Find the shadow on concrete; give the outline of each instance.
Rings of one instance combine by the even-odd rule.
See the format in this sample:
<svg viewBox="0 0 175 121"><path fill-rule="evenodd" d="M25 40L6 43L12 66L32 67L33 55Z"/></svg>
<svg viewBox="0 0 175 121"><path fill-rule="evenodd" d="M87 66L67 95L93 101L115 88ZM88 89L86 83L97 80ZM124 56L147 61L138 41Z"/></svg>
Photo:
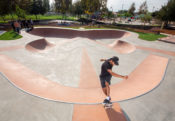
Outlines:
<svg viewBox="0 0 175 121"><path fill-rule="evenodd" d="M123 113L118 112L113 109L114 108L108 108L110 109L106 109L106 112L108 116L109 120L110 121L130 121L130 120L126 113L122 110Z"/></svg>
<svg viewBox="0 0 175 121"><path fill-rule="evenodd" d="M123 109L122 111L126 119L126 121L131 121L129 117L125 111Z"/></svg>

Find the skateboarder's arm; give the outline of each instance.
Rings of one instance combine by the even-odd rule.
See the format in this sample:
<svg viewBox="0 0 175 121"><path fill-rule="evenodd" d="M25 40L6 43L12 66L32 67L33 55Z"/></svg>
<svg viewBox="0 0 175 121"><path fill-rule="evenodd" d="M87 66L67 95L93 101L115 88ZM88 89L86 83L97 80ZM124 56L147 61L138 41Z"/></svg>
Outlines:
<svg viewBox="0 0 175 121"><path fill-rule="evenodd" d="M113 70L108 69L107 71L113 76L120 78L127 79L128 77L129 76L124 76L117 74L113 72L111 71Z"/></svg>

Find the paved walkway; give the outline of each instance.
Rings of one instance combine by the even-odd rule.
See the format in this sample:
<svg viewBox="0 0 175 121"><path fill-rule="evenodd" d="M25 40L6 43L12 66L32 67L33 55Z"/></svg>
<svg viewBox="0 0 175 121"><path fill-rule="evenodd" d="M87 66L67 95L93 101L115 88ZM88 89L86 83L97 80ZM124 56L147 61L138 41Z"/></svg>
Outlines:
<svg viewBox="0 0 175 121"><path fill-rule="evenodd" d="M4 34L6 32L4 31L0 31L0 35Z"/></svg>

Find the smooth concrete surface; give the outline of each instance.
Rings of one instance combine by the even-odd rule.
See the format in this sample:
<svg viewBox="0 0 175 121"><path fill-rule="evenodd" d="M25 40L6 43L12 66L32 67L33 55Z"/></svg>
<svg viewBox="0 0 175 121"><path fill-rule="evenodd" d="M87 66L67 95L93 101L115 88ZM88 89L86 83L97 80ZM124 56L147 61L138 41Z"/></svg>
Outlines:
<svg viewBox="0 0 175 121"><path fill-rule="evenodd" d="M0 31L0 35L4 34L6 31Z"/></svg>
<svg viewBox="0 0 175 121"><path fill-rule="evenodd" d="M0 73L0 90L1 88L0 95L0 120L3 121L72 121L73 105L71 104L67 104L56 102L45 100L42 99L25 93L22 91L16 88L6 79Z"/></svg>
<svg viewBox="0 0 175 121"><path fill-rule="evenodd" d="M77 87L79 78L81 57L82 51L82 45L87 44L89 45L88 49L86 48L90 59L92 63L95 68L97 74L101 73L100 72L101 62L96 62L102 58L108 58L115 55L120 57L120 66L113 68L114 71L121 74L126 75L133 71L149 54L154 54L160 56L165 57L170 59L166 74L164 79L159 86L152 91L146 94L136 98L122 102L119 102L122 109L128 121L175 121L174 104L175 100L174 85L174 74L175 57L164 53L149 51L141 49L138 49L132 53L125 55L117 53L116 52L96 44L90 44L85 41L77 46L74 46L81 41L74 41L74 44L65 38L45 38L50 42L61 46L57 47L62 49L52 48L46 52L38 54L26 51L23 47L19 48L19 46L23 46L32 41L44 38L39 36L31 35L23 31L22 32L23 38L17 40L11 41L0 41L0 47L2 50L0 54L4 54L18 61L34 71L43 75L44 75L51 80L57 82L57 81L61 82L56 78L61 78L67 81L61 83L68 86ZM29 121L34 120L38 121L42 120L43 121L48 120L48 118L52 121L68 121L72 120L73 109L73 105L56 102L52 102L35 97L25 93L17 89L8 82L8 81L1 77L0 82L1 82L0 87L3 89L0 92L1 112L0 116L3 121L24 121L22 120ZM136 33L129 32L131 36L113 39L103 39L95 40L102 42L106 44L110 44L115 41L120 39L120 40L128 42L134 45L143 47L175 52L174 44L167 43L159 41L151 42L145 41L139 39ZM70 83L70 76L64 78L64 73L60 73L60 70L71 70L70 66L65 65L70 65L78 71L72 72L72 77L73 83ZM112 83L114 84L119 83L122 79L112 78ZM59 64L57 59L54 57L58 57L58 56L62 57L63 63ZM69 58L65 64L66 57L72 57L70 61ZM72 66L71 61L78 63ZM11 51L9 48L14 47ZM19 102L20 97L26 97L22 98ZM93 48L97 48L95 52ZM55 107L63 107L59 109ZM68 109L65 112L64 108ZM20 113L23 116L19 117ZM16 46L19 49L15 49ZM60 53L64 51L64 54ZM33 66L34 64L39 66ZM59 71L59 67L62 67ZM26 107L23 110L22 107ZM38 113L41 111L43 113ZM27 111L30 109L30 112Z"/></svg>
<svg viewBox="0 0 175 121"><path fill-rule="evenodd" d="M37 73L27 68L23 65L9 57L4 55L0 55L0 70L16 87L21 89L33 95L46 99L70 103L93 104L97 104L102 102L105 97L104 96L100 86L98 77L95 73L91 64L88 58L86 51L84 51L83 57L82 55L84 61L82 61L83 71L81 71L79 88L73 88L62 85L49 80L44 76ZM149 55L129 76L128 80L123 80L119 83L111 86L111 93L112 101L117 102L115 101L126 100L140 96L148 92L153 89L161 82L164 75L166 67L167 67L168 59L163 57L153 55ZM90 67L87 71L86 65ZM145 71L148 72L149 73L145 73Z"/></svg>
<svg viewBox="0 0 175 121"><path fill-rule="evenodd" d="M174 69L175 67L175 59L171 59L169 63L166 74L163 81L162 82L158 87L149 93L138 98L122 102L120 102L120 104L122 108L129 117L130 121L174 121L175 119L175 104L174 106L175 98L175 81L174 77L175 73Z"/></svg>
<svg viewBox="0 0 175 121"><path fill-rule="evenodd" d="M6 51L2 53L13 58L36 72L46 76L49 79L59 83L66 86L77 87L78 87L80 74L80 66L82 58L81 59L83 47L84 48L85 48L91 61L93 66L96 71L96 74L99 75L101 70L100 71L102 62L100 62L101 57L102 58L110 58L114 56L118 56L120 59L120 66L117 66L113 68L114 71L120 74L127 75L133 71L148 55L148 53L145 53L139 50L137 50L132 53L123 55L124 54L120 54L115 51L97 43L88 39L84 38L78 38L67 40L63 40L48 38L45 39L48 41L56 45L43 53L33 53L28 51L23 48L19 50L14 50L12 55L11 51ZM112 84L114 84L122 80L118 78L112 78ZM126 69L127 66L127 71Z"/></svg>

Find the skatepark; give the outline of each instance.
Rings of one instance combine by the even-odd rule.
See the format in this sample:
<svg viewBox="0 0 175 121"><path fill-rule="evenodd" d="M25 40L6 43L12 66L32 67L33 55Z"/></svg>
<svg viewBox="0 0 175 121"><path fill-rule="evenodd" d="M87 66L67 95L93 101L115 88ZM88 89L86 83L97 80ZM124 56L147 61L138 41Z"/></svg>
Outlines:
<svg viewBox="0 0 175 121"><path fill-rule="evenodd" d="M161 41L150 42L139 39L137 34L132 32L121 30L85 30L69 29L54 27L36 27L34 30L28 33L24 31L20 32L23 38L11 41L0 41L0 81L1 90L0 93L0 101L2 110L0 116L3 121L15 120L22 121L24 120L49 121L171 121L175 120L174 97L174 87L175 83L173 78L175 65L175 51L174 44ZM130 76L126 81L118 78L112 77L111 95L114 108L105 110L101 104L105 96L102 91L99 79L101 64L100 59L113 57L114 56L119 56L119 66L114 67L113 71L119 74Z"/></svg>

